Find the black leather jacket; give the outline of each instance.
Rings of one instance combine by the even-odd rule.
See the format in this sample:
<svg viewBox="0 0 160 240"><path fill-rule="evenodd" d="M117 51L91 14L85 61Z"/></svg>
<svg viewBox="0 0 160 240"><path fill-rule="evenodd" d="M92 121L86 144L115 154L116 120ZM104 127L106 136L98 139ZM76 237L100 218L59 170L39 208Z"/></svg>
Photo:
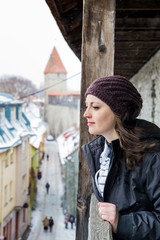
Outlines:
<svg viewBox="0 0 160 240"><path fill-rule="evenodd" d="M111 143L113 149L114 155L108 176L105 184L104 197L101 197L96 186L95 180L95 174L99 168L99 158L104 146L104 137L100 136L87 144L82 146L82 148L92 175L94 193L99 201L108 202L115 204L119 212L119 218L117 234L114 235L114 239L123 240L160 240L160 147L156 152L146 153L143 160L140 165L135 167L133 171L127 169L123 160L122 151L120 147L119 140L116 140ZM157 126L154 137L160 139L160 130ZM151 123L141 120L136 120L141 124L147 124L154 129ZM151 137L153 139L153 133Z"/></svg>

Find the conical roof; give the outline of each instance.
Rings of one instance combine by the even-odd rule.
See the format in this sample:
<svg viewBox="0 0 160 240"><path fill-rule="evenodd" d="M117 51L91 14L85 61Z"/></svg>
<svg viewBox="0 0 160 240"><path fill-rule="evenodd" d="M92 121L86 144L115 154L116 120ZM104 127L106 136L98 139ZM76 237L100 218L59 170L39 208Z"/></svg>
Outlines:
<svg viewBox="0 0 160 240"><path fill-rule="evenodd" d="M61 73L66 74L67 72L63 64L57 51L55 47L54 47L49 59L45 69L44 74L51 73Z"/></svg>

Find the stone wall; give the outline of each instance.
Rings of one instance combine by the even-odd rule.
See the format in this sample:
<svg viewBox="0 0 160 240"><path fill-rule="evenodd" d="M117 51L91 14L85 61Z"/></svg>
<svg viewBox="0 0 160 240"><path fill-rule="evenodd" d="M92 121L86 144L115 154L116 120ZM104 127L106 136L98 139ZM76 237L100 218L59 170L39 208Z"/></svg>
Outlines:
<svg viewBox="0 0 160 240"><path fill-rule="evenodd" d="M160 127L160 51L158 51L140 70L137 74L135 74L131 81L136 87L141 94L141 95L143 99L143 107L141 113L139 117L152 122L156 124Z"/></svg>
<svg viewBox="0 0 160 240"><path fill-rule="evenodd" d="M44 96L45 104L45 120L47 121L49 120L48 111L48 93L52 91L67 91L67 86L66 81L62 81L66 79L66 74L51 73L47 73L45 76L44 88L45 88Z"/></svg>
<svg viewBox="0 0 160 240"><path fill-rule="evenodd" d="M79 106L76 107L78 108L72 108L64 106L62 106L48 105L48 119L49 133L50 133L56 137L60 134L68 129L73 125L79 126Z"/></svg>

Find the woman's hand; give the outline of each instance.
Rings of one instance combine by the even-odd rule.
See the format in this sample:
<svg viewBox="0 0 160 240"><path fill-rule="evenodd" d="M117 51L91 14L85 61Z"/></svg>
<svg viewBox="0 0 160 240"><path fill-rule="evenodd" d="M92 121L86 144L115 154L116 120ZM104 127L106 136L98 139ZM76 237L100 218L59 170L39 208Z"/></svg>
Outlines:
<svg viewBox="0 0 160 240"><path fill-rule="evenodd" d="M98 203L99 209L99 213L103 220L105 220L111 223L114 234L115 233L117 232L118 220L119 215L117 210L116 205L110 203L104 202L100 202Z"/></svg>

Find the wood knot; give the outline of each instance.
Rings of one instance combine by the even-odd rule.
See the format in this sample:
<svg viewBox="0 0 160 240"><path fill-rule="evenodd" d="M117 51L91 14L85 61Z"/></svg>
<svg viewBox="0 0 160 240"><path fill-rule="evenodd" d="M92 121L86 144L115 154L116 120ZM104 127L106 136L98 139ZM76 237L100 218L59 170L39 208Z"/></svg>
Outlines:
<svg viewBox="0 0 160 240"><path fill-rule="evenodd" d="M99 47L99 52L104 53L106 53L107 49L105 45L103 44L99 45L98 49Z"/></svg>

